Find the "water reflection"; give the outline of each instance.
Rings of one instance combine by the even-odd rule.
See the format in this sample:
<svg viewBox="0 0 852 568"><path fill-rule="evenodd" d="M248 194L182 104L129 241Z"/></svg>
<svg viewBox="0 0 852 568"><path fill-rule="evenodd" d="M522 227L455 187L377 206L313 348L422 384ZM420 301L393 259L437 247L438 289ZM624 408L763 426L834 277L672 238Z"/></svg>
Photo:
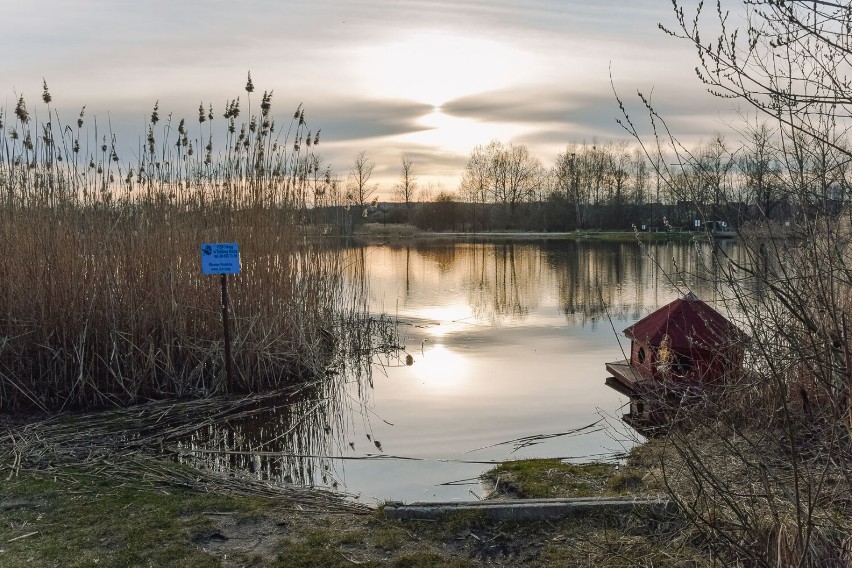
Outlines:
<svg viewBox="0 0 852 568"><path fill-rule="evenodd" d="M427 320L457 321L473 315L477 320L496 325L522 319L539 306L544 296L555 292L565 315L572 321L586 323L603 316L616 314L628 318L637 318L650 306L659 306L661 295L668 297L674 292L685 293L691 290L704 298L718 295L708 276L719 276L708 272L708 266L717 273L720 269L719 256L708 242L679 243L669 242L654 243L549 240L472 243L457 243L450 241L423 242L416 246L380 246L363 248L372 268L370 275L374 290L376 282L405 282L403 292L390 303L387 296L379 299L377 308L392 311L399 307L398 301L416 304L437 287L451 292L466 291L464 302L452 306L437 296L419 310L419 316ZM731 253L739 249L726 241L724 252ZM384 293L387 287L380 285L377 294Z"/></svg>
<svg viewBox="0 0 852 568"><path fill-rule="evenodd" d="M205 425L178 439L176 445L177 455L181 462L203 467L219 473L249 475L269 483L338 488L340 474L339 459L343 452L343 432L351 430L350 419L366 415L372 391L371 376L374 356L396 352L398 341L395 324L383 317L369 316L358 318L351 313L335 327L334 351L330 354L324 377L296 388L226 404L213 417L195 418Z"/></svg>
<svg viewBox="0 0 852 568"><path fill-rule="evenodd" d="M636 440L613 419L611 428L588 428L582 436L552 438L540 444L513 450L499 442L609 422L607 418L620 416L625 399L603 385L604 363L619 356L621 330L687 290L712 303L721 298L706 277L728 269L739 253L735 244L716 251L707 243L623 243L555 240L531 241L458 242L435 240L402 245L371 245L349 249L351 282L368 285L367 306L372 313L387 313L398 320L400 339L386 338L377 343L401 342L403 350L373 359L373 366L345 368L345 354L324 383L302 397L198 433L186 444L196 459L220 470L243 470L272 482L331 485L371 500L469 498L477 483L446 483L474 478L492 462L521 457L550 456L580 459L612 456L629 448Z"/></svg>
<svg viewBox="0 0 852 568"><path fill-rule="evenodd" d="M329 407L330 399L304 391L300 393L266 401L246 413L241 413L195 432L177 446L183 461L219 472L243 471L267 481L311 486L317 482L332 486L336 483L330 473L329 459L332 428L340 429L341 424L334 424L342 414Z"/></svg>

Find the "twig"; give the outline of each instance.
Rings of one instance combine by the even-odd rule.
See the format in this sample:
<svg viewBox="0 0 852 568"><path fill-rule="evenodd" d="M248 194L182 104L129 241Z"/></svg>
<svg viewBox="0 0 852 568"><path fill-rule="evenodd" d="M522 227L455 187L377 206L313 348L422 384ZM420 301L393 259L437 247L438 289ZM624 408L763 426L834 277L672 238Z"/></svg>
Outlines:
<svg viewBox="0 0 852 568"><path fill-rule="evenodd" d="M7 541L7 543L9 543L25 538L35 535L39 533L39 531L35 531L15 537Z"/></svg>

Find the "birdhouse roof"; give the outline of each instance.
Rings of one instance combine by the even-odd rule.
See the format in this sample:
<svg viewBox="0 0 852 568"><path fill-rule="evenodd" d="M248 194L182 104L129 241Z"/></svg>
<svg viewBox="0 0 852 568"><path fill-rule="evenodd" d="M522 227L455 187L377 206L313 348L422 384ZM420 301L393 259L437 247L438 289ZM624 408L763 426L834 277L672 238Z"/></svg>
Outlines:
<svg viewBox="0 0 852 568"><path fill-rule="evenodd" d="M744 340L747 336L731 322L692 293L691 293L660 308L638 322L624 330L625 336L634 340L656 346L660 345L664 337L668 335L669 347L676 350L716 350L734 345Z"/></svg>

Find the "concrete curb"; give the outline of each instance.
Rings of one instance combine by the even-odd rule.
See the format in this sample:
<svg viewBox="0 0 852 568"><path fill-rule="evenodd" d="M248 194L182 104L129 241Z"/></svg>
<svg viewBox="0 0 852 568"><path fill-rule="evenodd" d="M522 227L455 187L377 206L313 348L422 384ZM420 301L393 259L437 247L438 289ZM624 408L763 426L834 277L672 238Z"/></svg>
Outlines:
<svg viewBox="0 0 852 568"><path fill-rule="evenodd" d="M579 498L475 501L467 502L418 502L407 504L399 502L389 502L385 504L384 511L389 517L400 519L434 519L460 512L476 512L494 520L540 520L557 518L570 515L603 512L622 513L643 512L655 515L661 515L673 512L675 506L669 500L660 498L614 497L610 498Z"/></svg>

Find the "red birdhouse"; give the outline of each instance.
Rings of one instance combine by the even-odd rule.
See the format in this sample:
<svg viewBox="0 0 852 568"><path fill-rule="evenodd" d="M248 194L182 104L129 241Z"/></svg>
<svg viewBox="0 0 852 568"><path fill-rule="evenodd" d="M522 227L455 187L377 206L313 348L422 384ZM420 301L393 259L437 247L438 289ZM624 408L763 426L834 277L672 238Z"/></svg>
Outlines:
<svg viewBox="0 0 852 568"><path fill-rule="evenodd" d="M635 426L645 423L656 426L665 421L664 410L669 407L673 396L677 397L690 388L722 383L742 366L743 346L747 336L728 320L693 294L689 294L666 305L624 330L625 336L631 340L630 359L606 364L607 370L613 375L606 380L607 385L630 397L632 411L623 419ZM662 404L663 395L667 404Z"/></svg>

